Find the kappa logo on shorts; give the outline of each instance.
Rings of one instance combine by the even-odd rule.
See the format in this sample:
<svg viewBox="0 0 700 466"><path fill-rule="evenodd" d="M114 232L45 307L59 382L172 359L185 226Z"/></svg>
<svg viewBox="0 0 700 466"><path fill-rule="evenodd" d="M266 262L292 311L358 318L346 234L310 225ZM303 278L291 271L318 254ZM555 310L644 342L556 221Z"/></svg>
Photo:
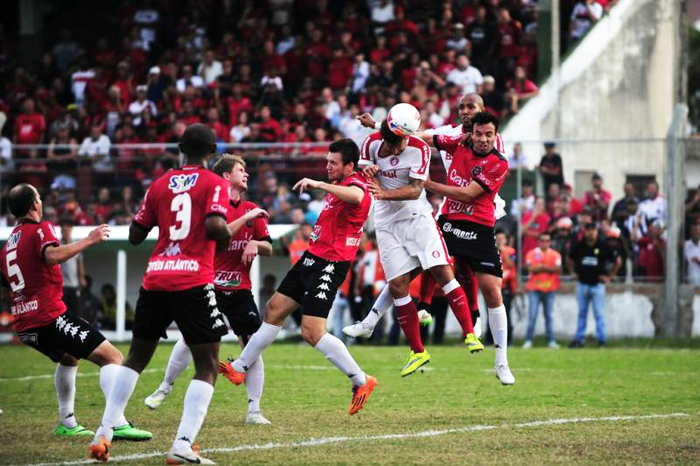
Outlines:
<svg viewBox="0 0 700 466"><path fill-rule="evenodd" d="M324 282L324 283L319 284L317 288L322 290L329 291L330 291L330 289L327 283Z"/></svg>
<svg viewBox="0 0 700 466"><path fill-rule="evenodd" d="M212 329L216 329L217 328L225 325L223 321L219 318L217 318L212 326Z"/></svg>
<svg viewBox="0 0 700 466"><path fill-rule="evenodd" d="M328 300L327 296L325 292L319 292L315 297L320 299L327 300Z"/></svg>
<svg viewBox="0 0 700 466"><path fill-rule="evenodd" d="M219 308L214 308L210 315L210 318L214 318L222 314L221 313L218 309Z"/></svg>
<svg viewBox="0 0 700 466"><path fill-rule="evenodd" d="M81 343L85 343L84 342L89 333L89 331L83 331L79 333L79 337L81 341Z"/></svg>
<svg viewBox="0 0 700 466"><path fill-rule="evenodd" d="M329 273L334 273L334 264L328 264L323 270L324 272Z"/></svg>
<svg viewBox="0 0 700 466"><path fill-rule="evenodd" d="M322 280L330 282L332 281L331 277L327 274L325 274L320 277L320 280Z"/></svg>
<svg viewBox="0 0 700 466"><path fill-rule="evenodd" d="M21 342L25 344L34 346L38 345L38 334L34 333L26 333L24 334L19 334L18 336Z"/></svg>

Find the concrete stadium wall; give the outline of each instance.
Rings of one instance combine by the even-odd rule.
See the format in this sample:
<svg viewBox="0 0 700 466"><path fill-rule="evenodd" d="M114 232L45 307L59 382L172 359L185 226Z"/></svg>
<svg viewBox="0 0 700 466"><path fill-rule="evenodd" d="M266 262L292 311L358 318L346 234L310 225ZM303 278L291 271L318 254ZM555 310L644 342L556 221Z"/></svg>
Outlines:
<svg viewBox="0 0 700 466"><path fill-rule="evenodd" d="M553 139L575 139L664 138L670 125L675 98L678 71L674 67L676 40L673 11L674 0L621 0L590 32L568 58L562 63L559 86L552 77L540 88L540 94L529 101L509 123L502 135L507 143ZM606 188L612 191L614 198L621 197L626 174L654 175L663 185L664 147L662 142L648 143L561 143L559 149L563 158L565 178L574 184L576 170L598 171L603 176ZM526 154L542 154L541 143L524 144ZM555 114L558 87L561 117L559 124ZM587 178L586 185L575 190L589 189Z"/></svg>

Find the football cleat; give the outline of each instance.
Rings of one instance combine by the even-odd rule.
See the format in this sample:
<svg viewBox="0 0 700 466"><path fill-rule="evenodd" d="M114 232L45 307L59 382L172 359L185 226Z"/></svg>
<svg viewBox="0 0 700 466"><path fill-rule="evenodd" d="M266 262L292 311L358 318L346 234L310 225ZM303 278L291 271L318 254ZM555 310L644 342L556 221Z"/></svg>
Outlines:
<svg viewBox="0 0 700 466"><path fill-rule="evenodd" d="M267 419L266 419L260 411L254 411L248 413L245 420L246 424L263 425L269 425L272 423Z"/></svg>
<svg viewBox="0 0 700 466"><path fill-rule="evenodd" d="M417 353L411 350L408 357L405 362L404 366L400 373L401 377L405 377L414 373L418 369L422 366L430 361L430 356L428 352L424 350L423 352Z"/></svg>
<svg viewBox="0 0 700 466"><path fill-rule="evenodd" d="M113 428L113 439L123 440L138 441L144 441L152 439L153 435L151 432L136 428L129 422L125 425Z"/></svg>
<svg viewBox="0 0 700 466"><path fill-rule="evenodd" d="M87 429L80 425L76 425L76 426L72 428L68 428L61 424L56 428L55 433L58 436L64 437L81 436L94 436L95 434L94 432Z"/></svg>
<svg viewBox="0 0 700 466"><path fill-rule="evenodd" d="M153 410L159 408L167 398L170 391L159 387L154 393L144 399L144 404Z"/></svg>
<svg viewBox="0 0 700 466"><path fill-rule="evenodd" d="M378 385L375 377L368 375L367 374L366 379L367 379L365 384L361 386L357 386L353 387L353 394L351 406L349 410L349 414L353 415L362 409L364 405L374 389Z"/></svg>
<svg viewBox="0 0 700 466"><path fill-rule="evenodd" d="M508 365L497 365L494 369L496 376L503 385L512 385L515 383L515 379L513 375L510 370Z"/></svg>
<svg viewBox="0 0 700 466"><path fill-rule="evenodd" d="M97 440L93 441L88 448L88 457L95 460L103 462L107 462L109 458L110 442L107 441L106 437L100 436Z"/></svg>
<svg viewBox="0 0 700 466"><path fill-rule="evenodd" d="M172 447L166 457L166 464L195 464L214 465L216 463L199 455L199 448L197 445L193 445L190 451L175 451Z"/></svg>
<svg viewBox="0 0 700 466"><path fill-rule="evenodd" d="M477 337L476 337L474 333L468 333L464 341L471 354L474 353L480 352L484 350L484 346Z"/></svg>
<svg viewBox="0 0 700 466"><path fill-rule="evenodd" d="M562 347L555 341L550 341L548 344L548 348L553 349L559 349Z"/></svg>
<svg viewBox="0 0 700 466"><path fill-rule="evenodd" d="M343 333L350 337L357 338L359 337L370 338L374 330L374 326L363 322L359 322L352 325L347 326L342 329Z"/></svg>
<svg viewBox="0 0 700 466"><path fill-rule="evenodd" d="M235 385L239 385L243 383L245 379L246 374L243 372L239 372L234 369L232 365L231 359L229 362L219 362L218 371L221 374L232 383Z"/></svg>
<svg viewBox="0 0 700 466"><path fill-rule="evenodd" d="M523 345L522 348L527 350L532 348L532 341L530 340L526 340Z"/></svg>
<svg viewBox="0 0 700 466"><path fill-rule="evenodd" d="M433 318L431 314L426 310L420 310L419 312L418 310L419 324L422 326L428 326L433 322Z"/></svg>

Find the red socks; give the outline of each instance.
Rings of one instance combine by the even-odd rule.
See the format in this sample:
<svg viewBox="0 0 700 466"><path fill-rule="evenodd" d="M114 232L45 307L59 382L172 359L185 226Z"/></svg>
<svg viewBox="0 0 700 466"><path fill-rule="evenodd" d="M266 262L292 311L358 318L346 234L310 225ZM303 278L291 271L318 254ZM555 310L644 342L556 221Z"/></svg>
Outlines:
<svg viewBox="0 0 700 466"><path fill-rule="evenodd" d="M474 332L472 320L467 301L467 298L463 290L459 285L456 280L454 280L443 287L450 306L462 329L464 338L468 334Z"/></svg>
<svg viewBox="0 0 700 466"><path fill-rule="evenodd" d="M417 312L417 309L410 296L403 297L405 298L394 299L394 303L396 308L399 323L408 341L410 348L416 353L424 352L424 347L421 340L419 320Z"/></svg>

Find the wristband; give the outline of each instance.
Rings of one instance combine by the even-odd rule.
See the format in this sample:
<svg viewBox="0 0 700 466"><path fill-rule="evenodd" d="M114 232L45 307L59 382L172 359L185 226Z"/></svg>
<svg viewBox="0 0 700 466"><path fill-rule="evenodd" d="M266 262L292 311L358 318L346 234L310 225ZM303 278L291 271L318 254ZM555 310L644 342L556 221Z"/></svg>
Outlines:
<svg viewBox="0 0 700 466"><path fill-rule="evenodd" d="M379 122L375 122L374 127L375 130L380 130L381 127L381 123Z"/></svg>

